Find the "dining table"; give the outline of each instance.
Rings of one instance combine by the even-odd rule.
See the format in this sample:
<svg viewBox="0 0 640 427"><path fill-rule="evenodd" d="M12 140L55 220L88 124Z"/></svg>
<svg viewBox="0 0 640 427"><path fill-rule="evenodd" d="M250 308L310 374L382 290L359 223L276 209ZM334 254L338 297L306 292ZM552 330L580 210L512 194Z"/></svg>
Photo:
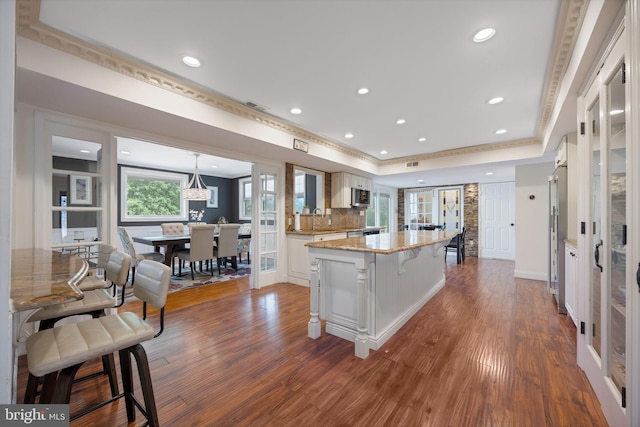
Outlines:
<svg viewBox="0 0 640 427"><path fill-rule="evenodd" d="M152 246L156 252L160 252L161 247L165 247L164 258L164 263L170 267L174 252L179 248L190 242L190 234L184 234L182 235L162 235L140 236L132 236L132 240L135 242ZM239 239L251 238L251 233L239 233L238 236ZM214 240L218 238L218 234L214 234Z"/></svg>

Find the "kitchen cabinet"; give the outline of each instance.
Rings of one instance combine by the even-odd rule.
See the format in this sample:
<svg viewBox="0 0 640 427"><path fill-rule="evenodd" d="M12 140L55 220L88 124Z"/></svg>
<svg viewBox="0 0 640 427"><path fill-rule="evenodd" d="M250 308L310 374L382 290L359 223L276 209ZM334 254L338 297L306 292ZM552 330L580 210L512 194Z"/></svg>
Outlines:
<svg viewBox="0 0 640 427"><path fill-rule="evenodd" d="M306 243L347 238L347 232L336 232L338 233L320 234L288 234L287 241L288 277L288 281L295 284L308 287L310 278L310 268L308 254L308 249L305 245Z"/></svg>
<svg viewBox="0 0 640 427"><path fill-rule="evenodd" d="M371 179L344 172L339 172L331 174L331 192L332 196L331 203L331 208L351 208L351 188L358 188L371 191L373 187Z"/></svg>

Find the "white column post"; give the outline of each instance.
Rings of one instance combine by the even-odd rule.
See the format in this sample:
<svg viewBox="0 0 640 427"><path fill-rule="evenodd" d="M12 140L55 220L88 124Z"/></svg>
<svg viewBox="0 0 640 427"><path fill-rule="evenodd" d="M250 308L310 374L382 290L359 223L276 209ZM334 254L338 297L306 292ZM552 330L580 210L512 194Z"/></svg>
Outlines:
<svg viewBox="0 0 640 427"><path fill-rule="evenodd" d="M319 318L319 292L320 288L319 268L319 259L315 258L311 263L310 270L310 319L308 323L308 336L313 339L319 338L321 334L321 326Z"/></svg>
<svg viewBox="0 0 640 427"><path fill-rule="evenodd" d="M357 280L357 302L358 306L357 313L357 333L355 341L355 356L365 359L369 354L369 347L367 331L368 319L368 270L366 262L365 267L361 269L358 269Z"/></svg>

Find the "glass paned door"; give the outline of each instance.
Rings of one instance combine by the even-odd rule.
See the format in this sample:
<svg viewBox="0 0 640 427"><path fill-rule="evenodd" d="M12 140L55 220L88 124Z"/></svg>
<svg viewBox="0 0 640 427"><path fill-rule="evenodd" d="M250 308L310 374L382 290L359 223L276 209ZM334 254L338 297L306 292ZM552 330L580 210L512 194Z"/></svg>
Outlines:
<svg viewBox="0 0 640 427"><path fill-rule="evenodd" d="M260 272L274 271L277 269L278 235L277 208L277 175L265 173L260 175L260 210L259 214L260 230Z"/></svg>
<svg viewBox="0 0 640 427"><path fill-rule="evenodd" d="M602 241L600 233L601 227L601 219L600 208L602 201L600 177L601 162L600 137L600 103L598 99L588 113L591 135L591 185L592 199L591 212L592 216L591 239L591 252L593 255L591 258L591 302L590 306L592 326L591 343L598 356L601 356L601 278L602 274L601 253Z"/></svg>
<svg viewBox="0 0 640 427"><path fill-rule="evenodd" d="M620 392L625 385L626 363L625 359L626 351L625 333L626 329L626 248L627 244L626 229L627 225L626 210L627 187L626 182L626 142L625 95L623 80L623 70L622 65L608 86L609 100L608 117L610 122L607 148L608 152L608 184L609 188L608 219L610 225L608 271L609 277L610 325L609 353L610 357L609 368L611 379Z"/></svg>
<svg viewBox="0 0 640 427"><path fill-rule="evenodd" d="M578 149L583 155L578 203L583 205L584 234L578 234L579 258L579 276L586 278L584 287L579 280L577 292L582 311L578 317L584 320L584 334L577 334L578 352L578 364L583 369L593 388L610 425L630 425L628 405L638 399L627 399L626 387L629 382L627 368L629 362L628 353L629 325L626 319L627 312L626 307L630 291L626 285L627 272L631 265L626 258L627 245L626 234L628 195L626 178L628 170L626 155L631 142L626 133L626 116L625 107L628 97L629 81L624 82L625 36L621 35L603 62L595 81L585 94L582 112L585 124L584 137L578 136Z"/></svg>

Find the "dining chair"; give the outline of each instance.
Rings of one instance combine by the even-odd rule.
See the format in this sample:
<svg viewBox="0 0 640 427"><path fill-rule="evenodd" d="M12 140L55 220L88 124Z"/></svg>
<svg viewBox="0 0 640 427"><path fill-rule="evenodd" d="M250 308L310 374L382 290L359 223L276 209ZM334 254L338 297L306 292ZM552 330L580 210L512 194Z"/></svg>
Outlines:
<svg viewBox="0 0 640 427"><path fill-rule="evenodd" d="M240 227L240 224L219 224L219 235L216 248L214 246L214 256L217 260L218 272L222 274L221 269L224 264L226 269L227 260L231 260L232 266L237 272L237 259L238 239L238 235Z"/></svg>
<svg viewBox="0 0 640 427"><path fill-rule="evenodd" d="M119 399L124 397L128 423L135 421L136 407L147 420L146 425L158 427L159 423L148 360L145 350L141 343L156 337L162 333L164 326L164 308L169 287L171 270L168 266L151 260L142 260L139 264L139 282L134 289L134 295L143 301L143 318L131 312L124 312L71 324L66 324L38 332L28 337L26 343L27 362L29 373L24 400L24 404L34 404L37 391L38 383L42 381L43 385L39 404L69 404L75 375L85 362L97 356L109 356L113 361L113 354L118 351L124 392L114 395L109 399L71 416L70 421L74 420ZM146 320L146 307L147 303L161 310L160 331L156 334L154 328ZM134 393L133 374L131 356L135 357L144 404L140 403Z"/></svg>
<svg viewBox="0 0 640 427"><path fill-rule="evenodd" d="M201 269L202 271L202 261L212 261L214 257L214 224L195 224L190 227L191 232L190 243L190 248L180 251L176 254L179 259L190 263L192 281L195 280L194 273L196 262L200 261ZM182 264L180 261L179 266L179 275L182 275ZM211 275L213 275L213 269L211 269Z"/></svg>
<svg viewBox="0 0 640 427"><path fill-rule="evenodd" d="M180 223L161 223L162 235L185 235L185 229L184 224ZM177 251L183 250L186 248L184 244L180 244L182 245L177 245L174 249L174 253ZM175 258L178 257L174 255L171 260L172 275L175 270Z"/></svg>
<svg viewBox="0 0 640 427"><path fill-rule="evenodd" d="M465 251L465 247L466 227L463 227L462 232L455 236L445 247L445 264L446 262L446 256L449 251L456 251L456 260L457 264L463 263L466 256Z"/></svg>
<svg viewBox="0 0 640 427"><path fill-rule="evenodd" d="M247 261L249 265L251 263L250 258L250 250L251 238L239 238L237 248L238 258L238 262L242 263L242 253L247 253ZM251 223L242 223L238 233L242 235L251 234Z"/></svg>
<svg viewBox="0 0 640 427"><path fill-rule="evenodd" d="M118 234L121 240L125 252L131 256L132 262L131 260L132 268L131 284L133 287L135 280L136 268L139 262L146 259L164 263L164 255L159 252L153 252L137 254L133 242L124 226L118 226Z"/></svg>

